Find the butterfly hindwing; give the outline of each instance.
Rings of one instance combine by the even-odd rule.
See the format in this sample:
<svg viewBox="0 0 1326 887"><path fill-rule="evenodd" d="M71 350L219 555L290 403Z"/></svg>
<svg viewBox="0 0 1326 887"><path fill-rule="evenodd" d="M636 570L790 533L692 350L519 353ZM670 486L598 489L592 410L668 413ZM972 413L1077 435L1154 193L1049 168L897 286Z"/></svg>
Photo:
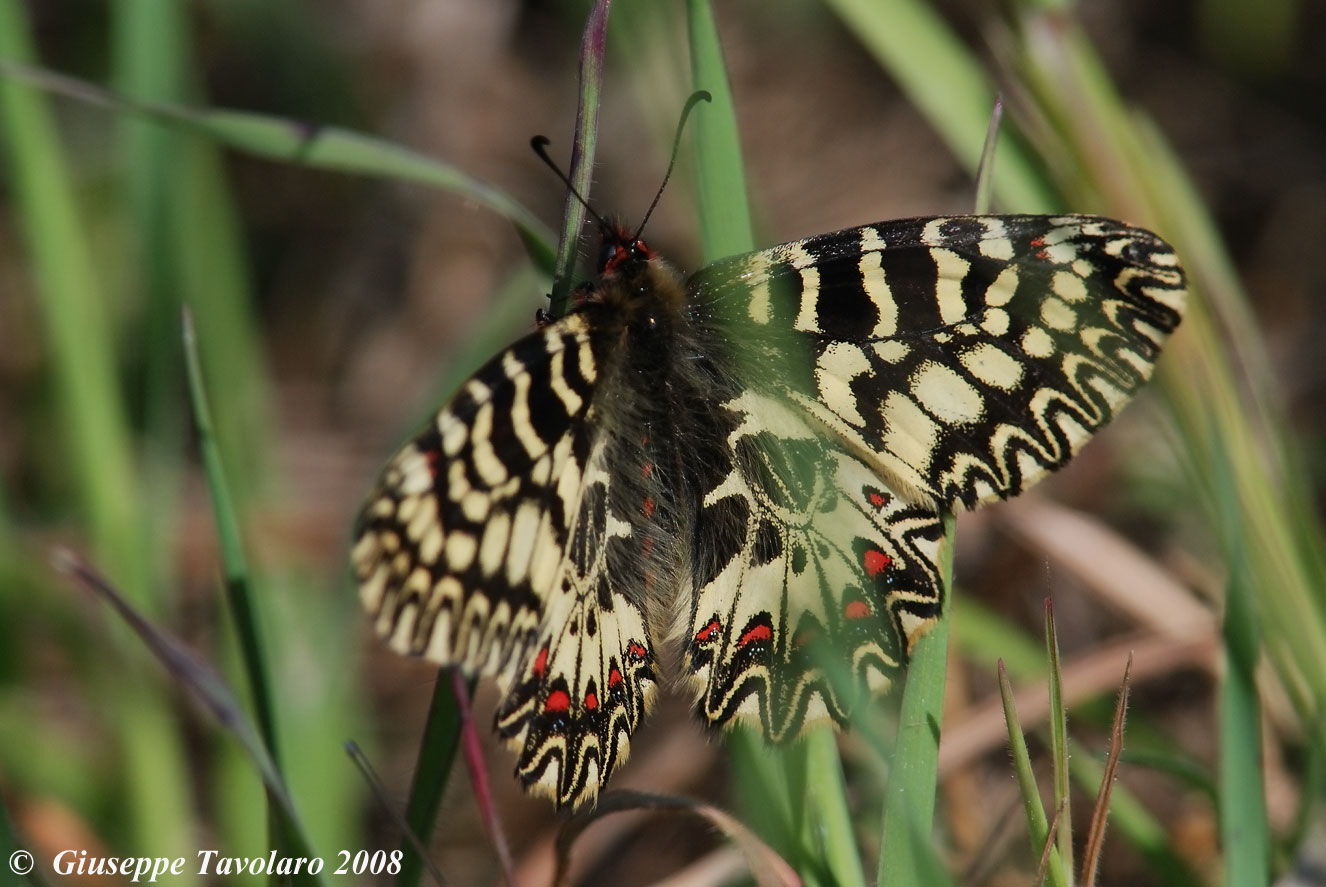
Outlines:
<svg viewBox="0 0 1326 887"><path fill-rule="evenodd" d="M723 404L730 421L727 474L703 499L696 526L696 553L687 661L702 718L719 725L738 719L756 721L771 742L795 737L805 725L828 717L845 724L861 699L886 690L905 662L910 640L939 613L942 587L935 566L943 528L934 507L899 498L858 458L830 444L824 429L785 401L748 392Z"/></svg>
<svg viewBox="0 0 1326 887"><path fill-rule="evenodd" d="M415 440L390 461L361 515L352 558L362 597L377 630L399 652L462 668L469 675L496 675L504 696L497 715L498 732L519 750L517 773L530 788L572 806L594 800L599 786L627 753L629 735L639 722L654 690L654 648L645 624L637 574L634 532L603 465L622 449L602 427L594 402L604 344L590 314L575 314L526 337L478 371Z"/></svg>

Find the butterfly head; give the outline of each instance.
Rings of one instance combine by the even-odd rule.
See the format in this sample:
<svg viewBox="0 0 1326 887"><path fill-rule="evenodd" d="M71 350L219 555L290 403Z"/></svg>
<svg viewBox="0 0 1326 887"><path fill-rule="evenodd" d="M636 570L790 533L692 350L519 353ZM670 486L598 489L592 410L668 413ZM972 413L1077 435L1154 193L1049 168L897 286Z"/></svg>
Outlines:
<svg viewBox="0 0 1326 887"><path fill-rule="evenodd" d="M604 276L613 276L628 279L638 275L645 264L655 257L654 251L632 231L616 220L603 225L601 229L601 245L598 260L598 272Z"/></svg>

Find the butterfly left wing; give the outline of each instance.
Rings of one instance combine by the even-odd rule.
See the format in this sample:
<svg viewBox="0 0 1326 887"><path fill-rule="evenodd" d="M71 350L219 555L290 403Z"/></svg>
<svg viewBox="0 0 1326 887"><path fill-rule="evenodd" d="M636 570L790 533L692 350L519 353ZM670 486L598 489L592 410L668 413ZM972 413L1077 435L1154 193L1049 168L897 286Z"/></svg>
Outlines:
<svg viewBox="0 0 1326 887"><path fill-rule="evenodd" d="M529 789L575 807L592 801L614 768L626 759L630 736L644 715L655 689L654 648L645 619L643 569L636 492L610 482L609 464L641 458L636 444L604 426L596 396L608 368L611 331L588 307L525 337L477 372L429 424L389 462L359 518L352 558L361 596L377 630L398 652L461 668L468 675L494 675L503 694L496 717L497 732L518 752L517 774Z"/></svg>

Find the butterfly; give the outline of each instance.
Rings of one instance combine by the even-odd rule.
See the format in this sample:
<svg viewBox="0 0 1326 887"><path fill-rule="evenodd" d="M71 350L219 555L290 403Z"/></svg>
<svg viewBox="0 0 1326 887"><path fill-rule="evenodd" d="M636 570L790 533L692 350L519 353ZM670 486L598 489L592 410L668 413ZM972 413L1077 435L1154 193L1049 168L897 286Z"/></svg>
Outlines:
<svg viewBox="0 0 1326 887"><path fill-rule="evenodd" d="M1149 377L1164 341L1181 320L1185 280L1174 251L1152 232L1088 215L975 215L894 220L831 233L721 260L685 278L628 229L604 225L597 278L578 289L572 310L515 342L472 376L386 467L358 518L351 562L376 632L399 652L495 679L501 692L494 729L517 753L516 775L529 790L572 807L591 804L622 762L670 662L678 662L706 724L753 723L770 742L787 741L825 719L842 725L899 677L911 649L945 605L939 568L943 514L1013 496L1067 462Z"/></svg>

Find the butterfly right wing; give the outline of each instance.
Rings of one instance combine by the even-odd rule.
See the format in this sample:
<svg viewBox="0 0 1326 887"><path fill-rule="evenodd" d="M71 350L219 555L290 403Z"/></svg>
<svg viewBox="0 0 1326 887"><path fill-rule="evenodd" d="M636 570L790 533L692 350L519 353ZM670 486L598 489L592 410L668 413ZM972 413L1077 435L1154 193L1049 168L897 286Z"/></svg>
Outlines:
<svg viewBox="0 0 1326 887"><path fill-rule="evenodd" d="M571 314L516 343L475 374L417 437L390 460L359 518L352 558L361 597L376 630L398 652L461 668L468 675L495 675L504 695L497 714L497 732L518 750L517 774L530 790L576 806L592 800L614 766L625 758L629 736L643 715L655 686L653 646L645 624L642 592L628 568L636 538L605 467L621 447L599 421L594 405L604 343L591 315Z"/></svg>

